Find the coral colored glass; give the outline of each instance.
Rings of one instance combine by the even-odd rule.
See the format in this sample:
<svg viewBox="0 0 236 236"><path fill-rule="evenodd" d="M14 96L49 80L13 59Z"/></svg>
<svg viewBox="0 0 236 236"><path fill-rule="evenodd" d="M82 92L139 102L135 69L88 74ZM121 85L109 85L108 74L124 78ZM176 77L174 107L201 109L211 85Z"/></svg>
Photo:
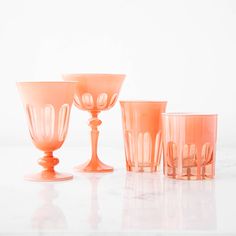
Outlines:
<svg viewBox="0 0 236 236"><path fill-rule="evenodd" d="M213 114L170 113L162 114L162 120L163 128L162 132L163 136L164 156L164 174L169 177L176 179L194 180L209 179L214 178L215 172L215 155L216 149L217 127L217 115Z"/></svg>
<svg viewBox="0 0 236 236"><path fill-rule="evenodd" d="M126 101L120 101L121 108L122 114L123 130L124 138L126 161L126 167L128 171L143 172L152 172L157 170L159 166L162 152L161 135L161 113L165 112L167 102Z"/></svg>
<svg viewBox="0 0 236 236"><path fill-rule="evenodd" d="M72 179L73 175L64 173L59 173L54 170L54 166L58 164L59 160L53 156L53 152L61 147L66 137L69 121L70 112L75 89L75 83L65 82L18 82L17 86L22 99L27 118L30 134L33 142L36 147L44 152L44 157L39 160L39 164L45 169L42 172L26 176L25 179L33 181L59 181Z"/></svg>
<svg viewBox="0 0 236 236"><path fill-rule="evenodd" d="M76 91L74 99L74 103L77 108L90 112L91 116L89 120L89 125L91 128L92 158L88 162L83 165L75 167L75 170L79 171L92 172L108 172L113 171L113 167L107 165L100 161L97 154L97 150L98 138L99 134L98 127L103 122L98 118L98 114L102 111L107 110L113 107L117 100L121 86L126 75L112 74L69 74L63 76L64 80L69 81L78 82L76 87Z"/></svg>

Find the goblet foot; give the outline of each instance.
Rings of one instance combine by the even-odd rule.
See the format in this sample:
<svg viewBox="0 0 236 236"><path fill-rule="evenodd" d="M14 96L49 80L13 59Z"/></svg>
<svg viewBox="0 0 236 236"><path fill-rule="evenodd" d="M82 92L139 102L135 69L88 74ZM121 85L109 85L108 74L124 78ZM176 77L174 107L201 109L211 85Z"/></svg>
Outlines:
<svg viewBox="0 0 236 236"><path fill-rule="evenodd" d="M66 173L59 173L55 171L50 171L46 170L38 173L27 175L24 177L25 179L26 180L39 182L43 182L60 181L64 181L69 180L73 178L73 175Z"/></svg>
<svg viewBox="0 0 236 236"><path fill-rule="evenodd" d="M105 164L99 160L93 161L91 160L81 165L75 167L74 169L75 171L84 172L111 172L113 171L113 167L109 166Z"/></svg>

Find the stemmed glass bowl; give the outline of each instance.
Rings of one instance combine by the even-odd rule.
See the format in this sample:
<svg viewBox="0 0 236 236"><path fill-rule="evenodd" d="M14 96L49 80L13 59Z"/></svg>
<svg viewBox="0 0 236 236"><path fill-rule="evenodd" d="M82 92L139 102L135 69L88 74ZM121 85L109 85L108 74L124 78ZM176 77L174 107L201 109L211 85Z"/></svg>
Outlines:
<svg viewBox="0 0 236 236"><path fill-rule="evenodd" d="M91 116L89 120L89 125L91 128L91 135L92 155L91 159L86 163L80 166L75 167L75 170L89 172L108 172L113 171L113 167L109 166L105 164L98 158L97 151L98 138L99 134L98 127L103 122L98 118L98 114L102 111L108 110L114 106L117 100L125 75L121 74L67 74L62 76L66 82L67 81L77 82L75 94L74 99L74 103L77 108L90 112Z"/></svg>

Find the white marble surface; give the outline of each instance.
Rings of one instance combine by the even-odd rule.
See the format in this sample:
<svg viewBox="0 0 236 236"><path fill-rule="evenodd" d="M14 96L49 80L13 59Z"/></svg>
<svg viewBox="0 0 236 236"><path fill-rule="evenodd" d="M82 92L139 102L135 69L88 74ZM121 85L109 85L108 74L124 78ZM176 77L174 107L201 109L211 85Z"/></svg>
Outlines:
<svg viewBox="0 0 236 236"><path fill-rule="evenodd" d="M100 155L104 161L117 167L113 173L101 174L76 173L72 181L57 183L39 183L24 181L22 175L40 170L36 162L42 153L33 147L29 148L15 147L1 147L0 152L1 163L0 168L0 235L222 235L236 235L236 149L223 149L217 152L217 176L215 180L209 181L179 181L165 178L161 173L129 173L125 171L123 150L106 148L100 149ZM89 148L64 148L56 152L61 162L56 170L72 171L73 166L83 162L88 156Z"/></svg>

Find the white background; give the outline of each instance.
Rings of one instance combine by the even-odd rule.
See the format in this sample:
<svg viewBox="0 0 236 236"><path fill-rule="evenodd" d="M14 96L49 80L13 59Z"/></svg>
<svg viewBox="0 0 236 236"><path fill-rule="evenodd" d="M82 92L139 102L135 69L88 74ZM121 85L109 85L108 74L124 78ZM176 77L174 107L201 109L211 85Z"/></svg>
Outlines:
<svg viewBox="0 0 236 236"><path fill-rule="evenodd" d="M20 99L15 85L15 81L61 80L61 74L70 72L79 73L91 72L96 73L125 73L127 76L122 88L120 99L137 99L168 100L168 111L184 111L213 112L219 114L218 145L227 147L236 145L236 111L235 107L236 95L235 81L236 75L236 1L199 0L173 1L165 0L161 1L153 0L132 1L128 0L73 0L37 0L0 0L0 140L0 145L32 145L28 132L25 117ZM100 117L103 121L101 128L100 145L113 146L123 146L120 109L118 102L113 109L102 113ZM89 144L89 128L86 123L90 115L73 107L69 131L65 145L84 146Z"/></svg>

